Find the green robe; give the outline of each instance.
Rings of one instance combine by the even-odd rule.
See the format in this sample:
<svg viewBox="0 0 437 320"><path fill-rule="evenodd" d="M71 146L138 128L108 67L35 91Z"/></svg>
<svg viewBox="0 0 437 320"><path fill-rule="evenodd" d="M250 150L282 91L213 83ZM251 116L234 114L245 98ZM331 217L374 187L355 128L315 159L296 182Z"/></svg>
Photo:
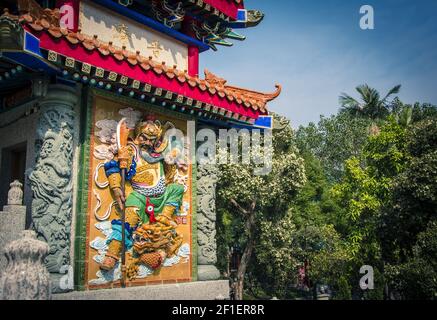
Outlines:
<svg viewBox="0 0 437 320"><path fill-rule="evenodd" d="M156 216L163 212L164 206L168 205L176 207L177 211L181 205L184 192L184 186L177 184L170 184L166 186L165 193L160 196L156 197L149 197L150 201L154 206ZM149 222L149 216L145 213L146 203L146 196L142 195L134 190L128 197L126 203L126 207L134 207L139 208L138 214L144 224Z"/></svg>

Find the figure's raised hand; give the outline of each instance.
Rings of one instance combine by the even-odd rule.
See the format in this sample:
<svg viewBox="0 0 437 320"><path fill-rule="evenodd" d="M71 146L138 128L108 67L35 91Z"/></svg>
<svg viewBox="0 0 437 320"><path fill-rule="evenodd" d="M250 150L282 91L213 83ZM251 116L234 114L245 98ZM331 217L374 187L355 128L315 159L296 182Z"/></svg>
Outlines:
<svg viewBox="0 0 437 320"><path fill-rule="evenodd" d="M113 191L114 197L117 202L118 205L121 210L124 210L124 206L125 202L126 202L125 197L121 189L119 188L114 188Z"/></svg>
<svg viewBox="0 0 437 320"><path fill-rule="evenodd" d="M118 158L119 164L121 169L126 169L128 166L128 161L130 157L128 148L126 147L121 147L118 151Z"/></svg>

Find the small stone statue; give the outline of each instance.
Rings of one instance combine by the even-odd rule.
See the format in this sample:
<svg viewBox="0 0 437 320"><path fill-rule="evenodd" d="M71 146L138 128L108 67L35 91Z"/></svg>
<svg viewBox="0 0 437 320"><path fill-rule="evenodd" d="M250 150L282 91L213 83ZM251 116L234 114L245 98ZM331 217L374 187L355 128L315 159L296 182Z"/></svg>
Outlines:
<svg viewBox="0 0 437 320"><path fill-rule="evenodd" d="M7 200L8 205L22 205L23 201L23 192L22 190L23 184L21 183L17 180L16 180L10 184L10 189L8 193L8 202Z"/></svg>
<svg viewBox="0 0 437 320"><path fill-rule="evenodd" d="M0 276L0 300L51 300L51 291L50 276L44 264L44 259L47 255L50 247L44 242L37 240L35 231L30 230L26 230L21 233L21 238L10 243L5 247L5 252L8 262L7 266Z"/></svg>

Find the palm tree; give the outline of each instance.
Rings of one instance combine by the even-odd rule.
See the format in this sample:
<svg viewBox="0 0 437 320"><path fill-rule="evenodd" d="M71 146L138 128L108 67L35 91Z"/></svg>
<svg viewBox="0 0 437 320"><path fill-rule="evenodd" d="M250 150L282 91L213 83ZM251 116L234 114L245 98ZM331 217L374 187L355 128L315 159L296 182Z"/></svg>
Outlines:
<svg viewBox="0 0 437 320"><path fill-rule="evenodd" d="M389 98L393 95L399 93L402 85L398 85L392 88L382 100L379 93L376 89L370 87L366 84L356 87L356 91L360 94L362 101L359 101L344 92L339 98L339 102L341 106L341 111L346 112L354 116L362 116L367 117L371 119L380 119L386 117L390 112L390 108L391 102L389 102Z"/></svg>

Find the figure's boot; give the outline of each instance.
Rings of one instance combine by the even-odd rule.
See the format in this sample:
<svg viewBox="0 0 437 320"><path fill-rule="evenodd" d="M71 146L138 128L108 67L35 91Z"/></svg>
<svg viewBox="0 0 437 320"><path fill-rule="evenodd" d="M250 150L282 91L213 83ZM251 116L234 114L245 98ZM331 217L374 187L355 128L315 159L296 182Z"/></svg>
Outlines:
<svg viewBox="0 0 437 320"><path fill-rule="evenodd" d="M100 266L100 269L108 271L112 270L115 266L116 264L119 260L122 248L122 246L121 242L116 240L112 240L110 244L107 252L103 261Z"/></svg>
<svg viewBox="0 0 437 320"><path fill-rule="evenodd" d="M177 223L174 221L173 216L177 208L171 205L166 205L163 210L161 214L160 213L156 219L157 221L167 226L177 227Z"/></svg>
<svg viewBox="0 0 437 320"><path fill-rule="evenodd" d="M115 240L117 239L112 239L108 247L108 250L103 261L100 265L100 269L108 271L112 270L116 264L119 260L121 255L122 247L121 241ZM139 218L137 212L138 208L134 207L128 207L125 212L126 214L126 221L129 225L132 228L138 224ZM126 237L131 237L130 233L126 233Z"/></svg>

